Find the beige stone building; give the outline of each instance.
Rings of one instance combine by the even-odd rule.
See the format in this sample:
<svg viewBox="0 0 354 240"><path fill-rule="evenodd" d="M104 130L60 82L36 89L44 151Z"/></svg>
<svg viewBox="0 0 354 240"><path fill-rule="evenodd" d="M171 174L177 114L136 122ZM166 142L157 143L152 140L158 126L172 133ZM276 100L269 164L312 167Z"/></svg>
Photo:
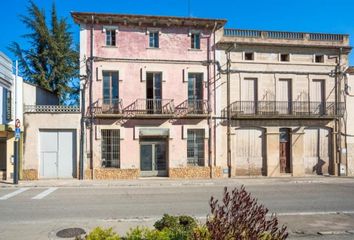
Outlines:
<svg viewBox="0 0 354 240"><path fill-rule="evenodd" d="M346 110L346 114L344 119L345 125L345 135L344 135L346 139L345 143L348 145L346 146L347 152L347 163L348 175L350 176L354 176L354 67L351 67L347 69L345 76L345 89L344 93L345 93Z"/></svg>
<svg viewBox="0 0 354 240"><path fill-rule="evenodd" d="M219 59L219 78L215 80L216 98L216 112L220 117L216 116L215 125L216 137L216 164L222 166L225 174L232 176L245 175L255 175L278 176L284 175L299 176L316 174L345 175L347 170L346 153L343 116L345 115L343 72L348 64L348 55L351 49L349 45L349 36L338 34L325 34L225 29L218 43L217 59Z"/></svg>

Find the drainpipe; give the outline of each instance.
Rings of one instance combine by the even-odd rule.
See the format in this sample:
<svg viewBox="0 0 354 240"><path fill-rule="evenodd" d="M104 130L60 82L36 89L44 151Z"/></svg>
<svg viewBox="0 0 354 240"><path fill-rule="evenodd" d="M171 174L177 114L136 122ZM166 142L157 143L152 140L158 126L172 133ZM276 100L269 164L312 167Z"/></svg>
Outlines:
<svg viewBox="0 0 354 240"><path fill-rule="evenodd" d="M225 51L226 56L227 60L227 71L226 69L227 75L227 155L228 173L228 177L231 178L232 176L232 172L231 153L231 112L230 103L231 105L230 98L230 83L231 63L231 57L230 55L232 50L236 48L236 44L233 44L230 48Z"/></svg>
<svg viewBox="0 0 354 240"><path fill-rule="evenodd" d="M212 153L212 138L213 136L213 139L215 134L212 135L212 116L210 116L214 113L213 109L215 110L210 103L211 99L210 78L210 60L211 56L210 55L212 50L214 53L214 57L215 55L215 33L217 25L217 21L216 23L215 21L213 29L211 33L212 34L213 34L214 45L214 49L211 49L211 35L208 38L208 49L207 60L208 64L207 66L207 70L208 78L207 76L208 82L207 88L208 94L208 100L207 98L208 106L208 111L209 115L208 120L208 130L209 134L208 143L208 162L210 170L210 178L213 178L213 174ZM214 66L214 77L215 75L215 64ZM215 146L215 142L214 140L214 144ZM215 96L215 91L214 94Z"/></svg>
<svg viewBox="0 0 354 240"><path fill-rule="evenodd" d="M90 118L90 143L89 141L90 147L90 162L91 178L94 179L93 166L93 105L92 107L93 101L92 91L93 77L93 37L94 21L94 17L92 14L91 19L92 23L91 21L90 38L90 77L89 82L89 100L90 108L89 106Z"/></svg>
<svg viewBox="0 0 354 240"><path fill-rule="evenodd" d="M213 107L214 111L216 111L216 64L214 64L213 65L213 76L214 94L214 98ZM216 166L216 129L215 118L214 120L213 133L213 138L214 146L213 144L214 156L214 166ZM217 21L215 24L215 28L213 34L213 48L214 46L213 53L213 59L214 63L216 62L216 31ZM213 113L215 114L215 112Z"/></svg>
<svg viewBox="0 0 354 240"><path fill-rule="evenodd" d="M80 92L81 110L80 129L80 147L79 166L79 180L83 180L84 178L84 169L83 165L84 161L84 139L85 133L84 135L85 121L85 92L84 87L85 89L85 84L81 84L80 82Z"/></svg>

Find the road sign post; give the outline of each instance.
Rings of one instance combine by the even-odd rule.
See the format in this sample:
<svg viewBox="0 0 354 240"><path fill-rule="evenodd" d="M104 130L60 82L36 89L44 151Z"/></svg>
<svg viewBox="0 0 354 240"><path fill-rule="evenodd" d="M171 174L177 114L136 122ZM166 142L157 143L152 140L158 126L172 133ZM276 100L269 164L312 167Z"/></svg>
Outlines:
<svg viewBox="0 0 354 240"><path fill-rule="evenodd" d="M14 184L18 184L19 169L18 165L19 167L19 143L21 135L20 122L19 118L18 120L17 118L15 121L15 133L14 150L14 165L13 178L13 182Z"/></svg>

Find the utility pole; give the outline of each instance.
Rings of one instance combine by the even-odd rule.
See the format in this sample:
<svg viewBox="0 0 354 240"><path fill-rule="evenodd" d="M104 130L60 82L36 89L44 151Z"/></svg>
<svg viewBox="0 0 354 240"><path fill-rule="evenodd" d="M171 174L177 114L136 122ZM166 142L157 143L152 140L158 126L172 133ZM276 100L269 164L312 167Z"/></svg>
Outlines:
<svg viewBox="0 0 354 240"><path fill-rule="evenodd" d="M227 157L228 173L228 177L230 178L232 177L232 173L231 154L231 121L230 94L230 90L231 82L230 84L231 64L231 51L236 48L236 44L233 44L232 46L225 51L226 56L227 60L227 67L226 71L227 77Z"/></svg>
<svg viewBox="0 0 354 240"><path fill-rule="evenodd" d="M231 63L230 56L230 52L229 50L226 54L227 60L227 156L228 172L228 176L230 179L232 175L231 162L231 118L230 99L230 73Z"/></svg>

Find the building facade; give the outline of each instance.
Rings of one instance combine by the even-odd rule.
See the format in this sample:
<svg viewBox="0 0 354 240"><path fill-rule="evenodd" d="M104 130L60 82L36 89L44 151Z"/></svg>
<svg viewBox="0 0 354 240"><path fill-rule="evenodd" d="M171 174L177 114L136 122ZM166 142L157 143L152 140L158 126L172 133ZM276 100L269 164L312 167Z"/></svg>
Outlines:
<svg viewBox="0 0 354 240"><path fill-rule="evenodd" d="M75 22L80 25L80 48L81 62L85 62L82 67L82 72L87 78L84 83L85 108L85 118L89 128L86 132L84 169L86 178L105 179L136 178L142 176L167 176L173 178L204 178L221 175L221 168L212 168L212 136L213 92L211 88L215 73L212 62L215 62L215 32L224 25L225 20L110 14L82 13L72 13Z"/></svg>
<svg viewBox="0 0 354 240"><path fill-rule="evenodd" d="M24 126L25 134L23 140L24 143L23 150L22 173L21 180L52 179L64 178L69 179L78 177L78 166L80 117L79 108L74 106L67 106L59 105L59 99L57 95L48 90L29 83L24 82L23 87L24 119Z"/></svg>
<svg viewBox="0 0 354 240"><path fill-rule="evenodd" d="M218 44L218 58L221 66L227 66L220 70L220 87L216 94L217 111L223 117L216 123L217 129L217 155L221 165L228 170L230 176L253 175L279 176L283 175L300 176L318 174L345 175L347 166L345 140L342 134L344 130L343 118L345 113L343 70L348 64L348 55L350 51L348 35L245 30L231 29L224 29L224 33Z"/></svg>
<svg viewBox="0 0 354 240"><path fill-rule="evenodd" d="M347 163L348 175L350 176L354 176L354 120L354 67L352 66L347 69L345 76L345 82L344 86L345 86L344 90L346 106L346 114L344 118L345 126L345 141L347 152Z"/></svg>
<svg viewBox="0 0 354 240"><path fill-rule="evenodd" d="M112 14L86 13L73 12L74 22L80 25L80 45L81 75L86 77L82 82L83 133L82 174L83 178L102 179L116 179L137 178L141 176L163 176L173 178L200 178L260 175L273 176L289 175L293 176L318 175L345 175L350 172L345 135L345 119L347 115L344 90L344 74L350 50L348 35L224 29L225 20Z"/></svg>
<svg viewBox="0 0 354 240"><path fill-rule="evenodd" d="M13 178L13 156L14 152L15 130L15 117L20 121L20 135L23 136L22 99L22 88L23 78L13 75L13 67L12 60L0 51L0 180L9 180ZM21 137L19 141L19 169L21 169L22 149L23 142ZM15 102L15 96L16 95L17 99Z"/></svg>

